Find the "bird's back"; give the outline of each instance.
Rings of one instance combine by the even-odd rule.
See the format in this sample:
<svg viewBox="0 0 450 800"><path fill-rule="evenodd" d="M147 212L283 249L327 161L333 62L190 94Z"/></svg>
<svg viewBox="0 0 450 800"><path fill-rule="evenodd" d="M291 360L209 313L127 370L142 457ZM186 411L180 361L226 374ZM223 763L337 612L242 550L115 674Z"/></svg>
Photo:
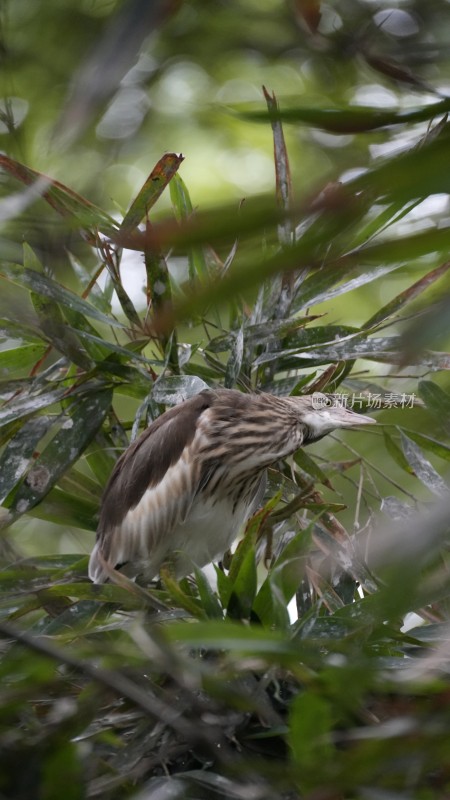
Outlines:
<svg viewBox="0 0 450 800"><path fill-rule="evenodd" d="M113 567L129 562L138 563L148 577L154 576L170 552L178 575L190 571L193 563L202 566L218 557L230 546L239 529L252 511L263 480L260 466L255 467L251 453L249 466L241 455L246 451L245 442L238 434L238 422L248 414L251 408L251 397L237 392L221 389L216 391L207 390L168 411L151 424L117 461L103 495L96 542L89 564L89 575L94 582L103 582L107 577L104 562ZM234 453L235 464L225 457L227 450Z"/></svg>

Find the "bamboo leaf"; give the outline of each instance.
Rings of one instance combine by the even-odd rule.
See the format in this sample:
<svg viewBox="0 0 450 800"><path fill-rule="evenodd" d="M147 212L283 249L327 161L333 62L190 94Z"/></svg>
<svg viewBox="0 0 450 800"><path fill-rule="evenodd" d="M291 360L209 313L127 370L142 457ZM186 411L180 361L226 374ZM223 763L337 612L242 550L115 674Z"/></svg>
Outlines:
<svg viewBox="0 0 450 800"><path fill-rule="evenodd" d="M82 346L74 332L70 329L65 321L62 313L58 304L54 301L41 295L31 292L31 298L33 305L38 317L41 330L56 350L84 370L88 371L93 365L85 350Z"/></svg>
<svg viewBox="0 0 450 800"><path fill-rule="evenodd" d="M258 592L254 604L254 611L264 625L274 625L278 628L285 629L291 624L287 607L298 588L305 573L306 558L311 540L311 530L309 528L301 531L292 538L284 548L276 560Z"/></svg>
<svg viewBox="0 0 450 800"><path fill-rule="evenodd" d="M233 581L231 593L227 607L227 613L231 618L242 619L246 619L250 617L253 603L256 595L257 585L257 577L255 553L254 545L246 547L244 556L241 558L238 572ZM250 541L250 536L246 538Z"/></svg>
<svg viewBox="0 0 450 800"><path fill-rule="evenodd" d="M34 187L38 196L42 196L60 215L73 219L77 226L94 230L98 229L106 234L111 234L119 228L113 218L68 187L24 165L1 153L0 158L0 167L25 185Z"/></svg>
<svg viewBox="0 0 450 800"><path fill-rule="evenodd" d="M97 526L100 501L100 493L96 503L81 494L75 495L62 490L58 486L54 486L44 498L27 512L32 517L54 523L59 526L73 527L94 532Z"/></svg>
<svg viewBox="0 0 450 800"><path fill-rule="evenodd" d="M122 324L112 317L105 315L86 301L81 299L75 294L53 280L44 275L37 272L18 265L7 265L3 263L0 267L0 278L3 278L17 285L30 290L35 293L51 299L61 304L63 308L67 307L84 315L95 319L109 326L117 328L123 328Z"/></svg>
<svg viewBox="0 0 450 800"><path fill-rule="evenodd" d="M302 122L335 133L357 133L366 132L394 125L403 125L407 122L416 122L434 119L436 116L443 115L450 111L450 101L446 99L436 103L412 109L395 111L380 109L379 107L357 106L342 108L333 107L321 108L294 106L271 112L271 116L283 122ZM238 106L233 106L234 111L241 117L256 122L267 122L269 114L262 109L243 108Z"/></svg>
<svg viewBox="0 0 450 800"><path fill-rule="evenodd" d="M431 271L410 287L402 292L390 302L380 309L365 323L363 327L368 328L373 327L396 313L406 304L418 296L437 280L443 276L450 269L450 260L435 269Z"/></svg>
<svg viewBox="0 0 450 800"><path fill-rule="evenodd" d="M25 473L29 466L30 461L39 442L52 424L51 418L46 416L39 416L26 421L18 432L9 440L0 457L0 502L2 502Z"/></svg>
<svg viewBox="0 0 450 800"><path fill-rule="evenodd" d="M179 221L189 219L193 213L193 208L187 187L179 175L175 174L170 184L170 191L171 199L175 209L176 216ZM193 281L196 276L201 279L208 275L208 270L204 252L202 247L193 247L188 249L189 280Z"/></svg>
<svg viewBox="0 0 450 800"><path fill-rule="evenodd" d="M419 382L419 393L426 405L433 414L440 427L450 434L450 399L447 393L442 390L438 385L430 381L423 380Z"/></svg>
<svg viewBox="0 0 450 800"><path fill-rule="evenodd" d="M176 173L184 158L181 154L166 153L157 163L139 192L135 199L132 203L121 224L121 231L127 231L132 230L138 226L143 219L147 216L148 212L156 202L172 178Z"/></svg>
<svg viewBox="0 0 450 800"><path fill-rule="evenodd" d="M423 448L445 460L450 462L450 446L438 441L427 435L419 433L415 431L403 428L401 429L414 441Z"/></svg>
<svg viewBox="0 0 450 800"><path fill-rule="evenodd" d="M276 179L276 193L277 203L280 208L287 212L291 206L292 196L292 188L289 161L281 121L279 117L279 106L274 92L271 96L263 85L263 91L267 106L272 129L274 148L274 156ZM278 233L281 246L292 245L292 235L293 233L291 220L287 217L278 227Z"/></svg>
<svg viewBox="0 0 450 800"><path fill-rule="evenodd" d="M27 344L19 347L0 350L0 376L3 379L11 374L16 374L24 370L30 370L33 365L43 356L47 348L45 344Z"/></svg>
<svg viewBox="0 0 450 800"><path fill-rule="evenodd" d="M320 482L333 491L333 487L328 477L313 459L306 453L304 449L299 449L294 455L294 461L300 469L315 480Z"/></svg>
<svg viewBox="0 0 450 800"><path fill-rule="evenodd" d="M16 514L21 514L29 510L45 497L56 482L70 467L78 458L97 431L110 407L111 401L111 391L103 390L94 395L88 395L76 400L72 405L65 416L60 418L59 430L33 463L22 483L9 495L4 505Z"/></svg>
<svg viewBox="0 0 450 800"><path fill-rule="evenodd" d="M227 363L224 381L224 386L227 388L233 388L237 381L241 370L244 352L244 334L242 326L238 332L237 330L231 349L230 355Z"/></svg>
<svg viewBox="0 0 450 800"><path fill-rule="evenodd" d="M383 436L386 449L398 466L406 472L415 475L414 471L401 448L395 443L391 436L383 429Z"/></svg>
<svg viewBox="0 0 450 800"><path fill-rule="evenodd" d="M206 613L207 617L222 619L223 617L223 610L219 602L217 597L204 573L196 567L194 571L195 573L195 578L202 606Z"/></svg>
<svg viewBox="0 0 450 800"><path fill-rule="evenodd" d="M202 379L195 375L188 376L173 376L161 377L156 381L152 390L152 399L157 403L171 405L175 405L195 395L204 390L210 388Z"/></svg>
<svg viewBox="0 0 450 800"><path fill-rule="evenodd" d="M38 394L29 393L26 397L20 397L12 401L7 405L0 409L0 427L5 426L11 422L19 419L25 416L34 415L44 408L53 405L61 400L66 395L66 388L45 392Z"/></svg>
<svg viewBox="0 0 450 800"><path fill-rule="evenodd" d="M441 497L449 495L450 489L428 460L424 456L420 448L407 436L401 431L402 446L406 457L417 478L433 493Z"/></svg>

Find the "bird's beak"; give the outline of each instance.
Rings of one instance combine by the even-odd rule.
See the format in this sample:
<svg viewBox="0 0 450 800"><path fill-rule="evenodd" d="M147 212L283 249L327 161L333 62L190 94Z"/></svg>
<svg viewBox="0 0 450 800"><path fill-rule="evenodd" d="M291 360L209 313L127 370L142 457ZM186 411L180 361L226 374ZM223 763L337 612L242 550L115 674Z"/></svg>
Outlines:
<svg viewBox="0 0 450 800"><path fill-rule="evenodd" d="M330 408L330 417L336 424L336 428L348 428L360 426L368 424L377 424L375 419L355 412L343 406L337 406Z"/></svg>

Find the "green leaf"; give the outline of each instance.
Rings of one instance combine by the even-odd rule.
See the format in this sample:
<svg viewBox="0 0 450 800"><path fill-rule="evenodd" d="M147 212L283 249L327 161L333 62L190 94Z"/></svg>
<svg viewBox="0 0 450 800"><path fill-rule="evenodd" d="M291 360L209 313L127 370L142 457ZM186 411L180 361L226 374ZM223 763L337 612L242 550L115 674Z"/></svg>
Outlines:
<svg viewBox="0 0 450 800"><path fill-rule="evenodd" d="M144 348L148 343L148 341L140 340L131 342L128 346L123 346L91 333L86 328L82 329L73 329L81 339L100 347L105 351L116 354L128 360L133 360L146 365L159 365L163 364L160 360L150 359L140 354L139 350ZM103 365L98 365L100 369Z"/></svg>
<svg viewBox="0 0 450 800"><path fill-rule="evenodd" d="M31 394L31 392L25 397L20 397L7 405L0 409L0 427L5 426L13 421L29 415L34 415L44 408L53 405L62 399L67 393L65 388L46 392L40 394Z"/></svg>
<svg viewBox="0 0 450 800"><path fill-rule="evenodd" d="M184 591L182 586L170 573L168 569L162 568L160 574L163 585L170 598L171 602L187 611L194 619L198 618L203 619L206 615L206 611L200 602L190 594Z"/></svg>
<svg viewBox="0 0 450 800"><path fill-rule="evenodd" d="M242 619L246 619L250 617L253 603L256 595L257 585L257 577L255 553L254 546L245 548L246 552L240 563L239 570L233 581L231 593L227 608L227 613L231 618Z"/></svg>
<svg viewBox="0 0 450 800"><path fill-rule="evenodd" d="M47 446L33 463L31 468L27 472L25 479L7 498L5 505L17 514L27 512L43 498L57 481L71 466L75 462L96 433L111 405L111 391L103 390L94 395L88 395L76 400L66 414L59 419L59 429Z"/></svg>
<svg viewBox="0 0 450 800"><path fill-rule="evenodd" d="M0 318L0 339L5 340L13 339L22 342L29 342L42 344L42 337L38 331L22 322L17 322L4 318Z"/></svg>
<svg viewBox="0 0 450 800"><path fill-rule="evenodd" d="M383 429L383 435L385 446L387 451L391 456L397 465L406 472L410 474L414 475L414 471L404 453L398 445L394 441L390 435Z"/></svg>
<svg viewBox="0 0 450 800"><path fill-rule="evenodd" d="M0 268L0 277L5 279L17 285L30 290L35 293L51 299L60 304L65 309L66 307L112 327L123 328L122 324L112 317L105 315L96 308L47 276L18 265L8 265L3 263Z"/></svg>
<svg viewBox="0 0 450 800"><path fill-rule="evenodd" d="M55 349L75 364L83 369L87 371L93 366L93 362L89 358L87 353L74 332L68 327L63 315L58 304L54 301L44 296L31 292L31 299L39 320L39 326L45 336Z"/></svg>
<svg viewBox="0 0 450 800"><path fill-rule="evenodd" d="M223 610L219 602L217 597L204 573L199 568L195 567L194 572L198 591L202 606L208 618L223 618Z"/></svg>
<svg viewBox="0 0 450 800"><path fill-rule="evenodd" d="M142 604L137 596L132 594L124 587L110 583L106 584L94 584L87 582L80 583L76 582L58 584L54 583L46 588L45 591L47 597L62 597L66 596L78 600L87 600L98 604L107 603L116 603L124 608L131 609L141 608Z"/></svg>
<svg viewBox="0 0 450 800"><path fill-rule="evenodd" d="M320 482L328 488L333 490L333 486L327 476L311 456L308 455L304 449L299 449L294 455L294 461L300 469L315 480Z"/></svg>
<svg viewBox="0 0 450 800"><path fill-rule="evenodd" d="M401 267L399 263L375 266L369 269L363 268L359 265L349 264L346 269L345 261L342 268L335 263L327 264L320 271L310 276L304 281L301 293L292 307L297 311L347 293L387 275ZM349 276L349 280L342 280Z"/></svg>
<svg viewBox="0 0 450 800"><path fill-rule="evenodd" d="M89 445L85 454L87 462L98 481L101 486L105 486L114 466L120 455L124 445L118 451L117 446L109 434L107 434L101 429Z"/></svg>
<svg viewBox="0 0 450 800"><path fill-rule="evenodd" d="M419 393L428 408L434 416L439 426L450 434L450 400L449 395L445 392L436 384L430 381L423 380L419 382Z"/></svg>
<svg viewBox="0 0 450 800"><path fill-rule="evenodd" d="M157 163L131 205L121 224L121 231L127 231L132 230L137 227L142 220L146 217L149 210L153 206L177 171L183 160L183 156L172 153L166 153Z"/></svg>
<svg viewBox="0 0 450 800"><path fill-rule="evenodd" d="M111 348L104 345L103 341L99 336L98 332L90 323L83 314L66 306L64 310L64 315L68 322L71 330L74 335L80 332L88 335L84 337L84 347L91 358L97 363L110 355Z"/></svg>
<svg viewBox="0 0 450 800"><path fill-rule="evenodd" d="M0 158L0 167L8 172L25 185L34 185L39 188L44 199L61 215L72 219L76 227L80 226L84 229L100 230L107 235L113 234L118 228L117 224L113 218L81 196L61 183L50 178L2 154Z"/></svg>
<svg viewBox="0 0 450 800"><path fill-rule="evenodd" d="M0 503L4 500L28 469L30 461L39 442L52 424L52 420L46 416L39 416L26 421L18 432L9 440L0 457Z"/></svg>
<svg viewBox="0 0 450 800"><path fill-rule="evenodd" d="M180 221L189 219L193 213L193 208L187 187L179 175L175 174L169 185L171 199L174 206L177 218ZM208 270L204 252L202 247L193 247L188 249L189 280L193 281L196 276L203 278L208 275Z"/></svg>
<svg viewBox="0 0 450 800"><path fill-rule="evenodd" d="M204 647L214 650L226 650L233 653L268 654L273 654L293 656L298 654L294 645L286 639L286 636L279 631L267 630L255 625L249 626L244 626L240 623L229 620L211 620L197 622L191 625L182 624L175 622L166 628L167 638L172 641L190 644L191 646Z"/></svg>
<svg viewBox="0 0 450 800"><path fill-rule="evenodd" d="M204 390L209 388L208 384L196 375L190 375L188 376L166 376L158 378L155 382L151 394L152 398L157 404L172 405L176 405Z"/></svg>
<svg viewBox="0 0 450 800"><path fill-rule="evenodd" d="M418 479L433 493L441 497L449 494L450 489L428 460L424 456L420 448L407 436L401 431L402 446L405 456Z"/></svg>
<svg viewBox="0 0 450 800"><path fill-rule="evenodd" d="M0 351L0 377L3 379L11 374L13 375L24 370L28 371L42 358L48 346L44 344L27 344L22 346Z"/></svg>
<svg viewBox="0 0 450 800"><path fill-rule="evenodd" d="M314 779L314 774L321 770L332 759L334 751L331 741L331 735L333 719L329 704L324 697L319 694L308 691L297 695L291 703L289 718L289 743L293 759L305 776L305 785L309 786Z"/></svg>
<svg viewBox="0 0 450 800"><path fill-rule="evenodd" d="M44 498L28 512L32 517L54 523L60 526L78 528L94 532L97 526L100 498L95 502L78 494L74 495L55 486L54 486Z"/></svg>
<svg viewBox="0 0 450 800"><path fill-rule="evenodd" d="M364 328L369 328L374 326L394 315L406 304L415 298L428 288L433 283L444 275L450 268L450 262L445 262L444 264L429 272L425 276L402 292L387 304L380 309L365 323Z"/></svg>
<svg viewBox="0 0 450 800"><path fill-rule="evenodd" d="M269 342L277 343L282 339L320 318L321 315L305 315L286 320L269 321L265 323L257 324L245 325L244 329L245 343L246 347L254 347L260 345L265 345ZM232 348L236 336L235 332L230 332L215 337L208 342L206 349L211 352L226 352ZM357 330L349 328L349 330Z"/></svg>
<svg viewBox="0 0 450 800"><path fill-rule="evenodd" d="M403 431L414 441L422 447L432 453L447 461L450 461L450 446L436 440L428 436L415 431L403 428Z"/></svg>
<svg viewBox="0 0 450 800"><path fill-rule="evenodd" d="M293 106L268 112L262 109L244 108L235 104L231 109L241 117L256 122L267 122L270 117L286 122L302 122L335 133L357 133L366 132L393 125L403 125L407 122L416 122L434 119L437 116L445 115L450 109L450 101L446 99L433 104L420 106L412 109L389 110L366 106L354 106L342 108L336 107L321 108L300 106Z"/></svg>
<svg viewBox="0 0 450 800"><path fill-rule="evenodd" d="M232 345L230 355L227 363L224 381L225 388L233 388L237 381L241 370L244 351L244 334L242 326L237 332Z"/></svg>
<svg viewBox="0 0 450 800"><path fill-rule="evenodd" d="M284 548L271 568L258 593L254 603L254 610L258 617L264 625L271 625L275 624L277 628L286 629L290 624L289 614L287 610L288 605L298 590L305 573L305 558L310 547L312 524L295 535Z"/></svg>
<svg viewBox="0 0 450 800"><path fill-rule="evenodd" d="M290 169L288 155L281 121L279 117L279 108L275 93L271 95L263 85L263 91L267 106L273 134L275 170L276 178L276 196L278 206L285 211L288 211L292 203L292 190ZM293 236L293 229L292 220L288 217L279 225L278 230L279 239L282 246L286 246L292 244Z"/></svg>

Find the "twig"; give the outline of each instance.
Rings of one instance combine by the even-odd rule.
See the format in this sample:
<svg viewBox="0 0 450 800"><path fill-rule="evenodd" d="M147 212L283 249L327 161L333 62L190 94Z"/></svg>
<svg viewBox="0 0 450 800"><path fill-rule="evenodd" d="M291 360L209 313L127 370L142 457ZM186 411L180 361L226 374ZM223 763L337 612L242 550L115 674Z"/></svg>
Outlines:
<svg viewBox="0 0 450 800"><path fill-rule="evenodd" d="M216 743L213 731L209 727L206 731L197 722L193 724L184 719L179 711L153 695L148 691L144 691L127 677L117 672L105 669L90 662L79 659L70 653L62 650L41 636L34 636L29 633L18 629L8 623L0 622L0 636L12 639L35 651L60 663L68 665L78 672L86 675L93 680L105 686L120 696L124 697L143 711L164 723L188 741L196 740L204 745L208 745L210 750Z"/></svg>

